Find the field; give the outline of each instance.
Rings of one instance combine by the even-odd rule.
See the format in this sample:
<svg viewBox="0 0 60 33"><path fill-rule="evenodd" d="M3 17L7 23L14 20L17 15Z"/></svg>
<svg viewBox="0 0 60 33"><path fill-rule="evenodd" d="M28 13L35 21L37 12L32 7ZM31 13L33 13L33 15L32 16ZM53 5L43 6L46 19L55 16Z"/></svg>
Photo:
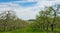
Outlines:
<svg viewBox="0 0 60 33"><path fill-rule="evenodd" d="M60 29L55 29L55 31L54 32L50 31L46 32L48 31L44 31L36 32L30 32L32 31L28 32L26 30L28 29L25 28L21 28L23 29L19 29L12 31L4 32L0 32L1 33L60 33Z"/></svg>

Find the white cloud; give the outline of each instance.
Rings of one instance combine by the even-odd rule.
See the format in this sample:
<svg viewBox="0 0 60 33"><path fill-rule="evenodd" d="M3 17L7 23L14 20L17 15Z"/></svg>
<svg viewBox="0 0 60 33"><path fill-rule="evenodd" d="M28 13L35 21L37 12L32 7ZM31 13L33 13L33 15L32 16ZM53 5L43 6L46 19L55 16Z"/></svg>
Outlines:
<svg viewBox="0 0 60 33"><path fill-rule="evenodd" d="M38 0L26 0L24 1L20 1L12 2L6 3L8 2L4 3L0 3L0 11L11 10L15 11L18 17L25 20L30 19L35 19L36 14L40 11L39 10L45 6L50 6L55 4L56 3L60 3L60 0L51 1L53 0L49 1L43 0L45 1L41 0L42 1ZM17 3L23 3L24 2L37 2L37 4L36 5L32 7L33 6L29 7L22 7Z"/></svg>
<svg viewBox="0 0 60 33"><path fill-rule="evenodd" d="M32 10L36 9L33 7L22 7L19 5L11 3L2 3L4 4L0 4L0 11L3 11L12 10L16 12L17 16L23 19L35 18L35 16L37 12ZM9 5L10 5L10 6L9 7Z"/></svg>

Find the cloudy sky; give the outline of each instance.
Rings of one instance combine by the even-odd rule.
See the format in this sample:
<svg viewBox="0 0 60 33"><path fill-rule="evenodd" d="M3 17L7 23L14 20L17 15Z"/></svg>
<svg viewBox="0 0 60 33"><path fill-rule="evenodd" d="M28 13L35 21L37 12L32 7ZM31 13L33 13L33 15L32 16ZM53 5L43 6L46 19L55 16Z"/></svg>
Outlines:
<svg viewBox="0 0 60 33"><path fill-rule="evenodd" d="M15 11L17 16L20 18L25 20L30 19L35 19L36 15L37 13L38 15L39 10L40 10L46 6L51 6L57 4L59 4L60 2L60 0L0 0L0 11L4 11L11 10Z"/></svg>

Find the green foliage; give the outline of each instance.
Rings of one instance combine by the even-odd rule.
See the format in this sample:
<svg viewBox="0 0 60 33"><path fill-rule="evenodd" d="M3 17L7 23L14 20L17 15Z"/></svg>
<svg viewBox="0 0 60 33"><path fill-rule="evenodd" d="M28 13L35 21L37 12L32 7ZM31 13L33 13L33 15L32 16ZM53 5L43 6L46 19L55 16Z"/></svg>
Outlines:
<svg viewBox="0 0 60 33"><path fill-rule="evenodd" d="M31 27L33 31L47 31L47 32L52 30L49 30L49 28L53 30L54 29L59 27L60 23L58 23L58 21L60 17L59 15L58 17L57 11L59 11L58 7L57 9L56 9L52 7L46 7L46 9L45 7L43 11L42 9L36 17L36 21L32 23L30 27Z"/></svg>
<svg viewBox="0 0 60 33"><path fill-rule="evenodd" d="M2 12L0 16L0 31L10 31L18 29L23 28L27 26L27 22L18 18L15 14L16 13L9 11L5 11L7 12Z"/></svg>

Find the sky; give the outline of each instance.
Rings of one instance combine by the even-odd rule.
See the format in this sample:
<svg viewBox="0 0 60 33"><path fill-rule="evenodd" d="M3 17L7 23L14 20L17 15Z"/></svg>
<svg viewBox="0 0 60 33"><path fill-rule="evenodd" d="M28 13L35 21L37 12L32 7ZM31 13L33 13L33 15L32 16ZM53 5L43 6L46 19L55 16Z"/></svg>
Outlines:
<svg viewBox="0 0 60 33"><path fill-rule="evenodd" d="M7 11L11 10L16 12L17 17L19 17L21 19L26 20L31 19L35 19L37 14L38 14L40 10L44 8L46 6L51 6L56 4L60 4L60 0L0 0L0 12L3 11Z"/></svg>

